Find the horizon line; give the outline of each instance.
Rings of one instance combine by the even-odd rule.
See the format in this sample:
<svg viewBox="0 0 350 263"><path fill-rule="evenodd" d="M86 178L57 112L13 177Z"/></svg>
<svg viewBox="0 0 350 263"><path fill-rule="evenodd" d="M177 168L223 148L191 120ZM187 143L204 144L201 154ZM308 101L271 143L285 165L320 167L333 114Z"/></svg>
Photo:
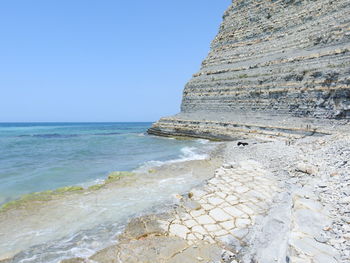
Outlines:
<svg viewBox="0 0 350 263"><path fill-rule="evenodd" d="M7 123L143 123L156 122L154 121L0 121L0 124Z"/></svg>

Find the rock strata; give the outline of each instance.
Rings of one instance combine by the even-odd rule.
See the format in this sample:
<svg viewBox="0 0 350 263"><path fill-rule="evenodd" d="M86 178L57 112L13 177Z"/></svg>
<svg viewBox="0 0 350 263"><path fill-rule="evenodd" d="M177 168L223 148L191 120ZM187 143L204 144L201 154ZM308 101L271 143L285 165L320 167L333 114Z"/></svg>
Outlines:
<svg viewBox="0 0 350 263"><path fill-rule="evenodd" d="M225 128L231 128L234 123L237 133L248 133L245 115L249 112L253 125L260 121L254 114L262 115L268 121L254 128L263 135L271 127L289 129L289 134L294 132L295 127L269 125L271 116L282 118L293 116L326 119L350 119L350 23L349 19L350 5L348 0L334 1L330 0L314 1L304 0L282 1L235 0L225 12L219 32L211 44L211 49L200 70L187 84L184 90L180 114L173 118L162 118L148 133L159 135L197 136L221 139L228 137ZM207 124L207 113L216 114L215 124ZM228 125L226 115L230 116Z"/></svg>

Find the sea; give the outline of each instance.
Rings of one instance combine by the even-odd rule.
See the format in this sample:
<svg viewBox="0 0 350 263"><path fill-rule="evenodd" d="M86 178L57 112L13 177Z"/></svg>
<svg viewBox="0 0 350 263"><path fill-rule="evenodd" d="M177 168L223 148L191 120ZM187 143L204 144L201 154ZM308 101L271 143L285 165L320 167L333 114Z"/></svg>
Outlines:
<svg viewBox="0 0 350 263"><path fill-rule="evenodd" d="M112 171L136 171L164 164L206 158L208 151L214 147L212 142L200 139L182 140L152 136L147 134L147 129L151 127L151 123L120 123L0 123L0 205L30 193L56 189L67 186L81 186L86 187L102 182ZM46 218L35 217L31 219L17 218L14 224L18 232L9 232L12 236L7 236L0 240L0 254L8 251L22 251L14 262L56 262L60 259L72 256L89 256L98 248L102 248L110 242L114 234L121 230L124 223L131 217L155 206L169 201L172 194L180 192L199 182L189 174L180 177L157 181L157 177L151 182L143 183L137 187L127 187L117 192L105 195L98 205L80 204L70 204L76 207L59 219L60 212L53 209L51 215ZM58 210L61 204L57 204Z"/></svg>
<svg viewBox="0 0 350 263"><path fill-rule="evenodd" d="M177 140L145 135L152 123L0 123L0 204L17 198L24 194L74 185L83 185L93 184L105 178L112 171L131 171L143 165L168 161L178 159L197 159L203 157L200 152L200 147L206 142L202 140Z"/></svg>

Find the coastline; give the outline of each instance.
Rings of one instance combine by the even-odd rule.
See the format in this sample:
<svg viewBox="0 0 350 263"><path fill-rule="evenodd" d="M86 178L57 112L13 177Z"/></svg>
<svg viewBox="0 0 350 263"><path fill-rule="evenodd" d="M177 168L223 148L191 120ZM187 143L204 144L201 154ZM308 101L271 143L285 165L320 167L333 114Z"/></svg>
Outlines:
<svg viewBox="0 0 350 263"><path fill-rule="evenodd" d="M347 213L349 194L346 188L350 181L348 158L350 151L343 151L350 146L350 135L346 133L337 133L321 137L307 137L296 140L291 144L282 141L258 142L250 139L248 147L238 147L235 141L227 143L222 164L204 184L191 190L179 198L179 202L166 212L151 214L141 217L133 218L119 237L119 243L101 250L87 259L79 258L63 260L62 263L91 262L210 262L250 262L257 259L268 262L349 262L350 232L349 225L350 219Z"/></svg>
<svg viewBox="0 0 350 263"><path fill-rule="evenodd" d="M170 114L174 109L167 100L173 98L174 87L182 80L170 81L172 77L191 68L191 64L181 65L203 49L192 42L193 36L199 40L201 31L212 34L212 30L205 27L210 18L198 19L203 12L214 12L205 2L191 3L138 3L124 9L123 3L62 3L21 6L4 5L6 12L4 37L6 77L4 81L4 120L93 120L97 122L70 122L0 123L0 263L350 263L350 0L282 1L231 0L223 14L221 23L205 57L184 87L178 114L162 117L155 122L98 122L104 119L126 120L158 118L162 107ZM184 51L179 58L173 44ZM191 19L184 21L182 12ZM191 30L182 32L180 26ZM184 37L175 37L179 31Z"/></svg>
<svg viewBox="0 0 350 263"><path fill-rule="evenodd" d="M101 216L108 219L111 225L118 225L118 227L108 228L110 241L92 242L92 249L87 254L95 252L109 244L114 243L114 236L120 232L129 219L146 213L163 211L176 203L175 194L181 194L192 186L202 184L220 164L222 144L212 145L213 149L207 151L207 159L203 155L193 156L200 159L185 158L151 164L138 168L131 173L119 172L113 172L104 182L86 187L66 187L52 191L31 194L23 201L15 201L13 205L0 212L0 237L2 241L0 262L19 262L25 258L25 253L29 251L35 255L36 251L40 251L40 246L46 242L52 242L49 237L45 238L45 231L60 233L55 236L55 240L59 241L70 236L73 228L78 234L83 222L75 222L82 219L90 229L97 228L101 222L95 218ZM113 210L122 212L129 203L119 208L115 203L115 198L135 199L135 211L127 213L122 219L114 220L115 213L108 214L107 210ZM156 202L145 196L146 201L142 200L142 196L136 198L137 191L144 188L153 186L153 190L157 188L166 189ZM183 176L190 177L189 186L183 186L181 180ZM22 248L10 251L11 246ZM147 204L143 208L140 199ZM13 244L3 242L14 240ZM64 225L70 225L69 229L65 229ZM150 196L154 196L158 193L150 193ZM77 250L73 244L71 249ZM39 227L36 222L41 222ZM20 224L22 229L17 229ZM79 246L78 240L75 246ZM12 231L13 227L17 230ZM75 239L79 239L79 235Z"/></svg>
<svg viewBox="0 0 350 263"><path fill-rule="evenodd" d="M346 188L350 181L349 173L350 165L347 161L349 157L350 135L341 131L331 135L303 137L288 143L282 139L265 141L254 139L245 140L249 145L245 147L237 146L237 141L220 143L208 159L169 163L164 165L148 169L146 173L141 173L135 176L144 179L140 184L148 183L155 178L159 182L183 175L190 171L194 177L201 178L196 184L177 194L170 194L158 204L154 204L147 209L126 217L118 229L108 229L114 237L110 244L94 242L95 250L82 257L70 257L65 255L61 263L92 262L192 262L249 262L255 258L263 259L267 262L284 262L287 258L292 262L347 262L350 258L350 231L349 227L350 219L347 213L349 193ZM64 196L64 202L52 200L33 208L13 211L18 217L22 213L27 218L36 221L30 214L39 214L41 218L58 219L64 210L64 218L73 218L66 208L71 207L73 212L77 212L74 203L81 203L102 205L98 202L106 202L108 194L137 183L134 176L126 176L88 193ZM2 255L1 263L20 262L22 254L15 252ZM7 214L7 223L16 225L13 215ZM87 217L94 221L98 215L90 213ZM70 205L62 209L58 205L63 203ZM72 246L79 246L79 237Z"/></svg>
<svg viewBox="0 0 350 263"><path fill-rule="evenodd" d="M136 168L130 171L112 171L103 179L101 178L73 185L69 185L58 188L24 194L15 199L0 203L0 213L16 207L24 207L28 203L35 201L48 201L58 199L64 195L77 193L81 194L87 191L91 191L98 190L105 187L109 184L123 178L142 174L155 173L159 167L165 166L176 163L183 163L189 161L203 160L211 157L211 152L215 152L215 145L211 145L208 149L200 149L194 147L186 146L181 149L182 154L177 158L163 161L155 160L145 162ZM194 141L194 139L181 137L182 138L168 138L166 139L190 140ZM209 140L196 139L202 144L205 145ZM198 149L200 153L196 152Z"/></svg>

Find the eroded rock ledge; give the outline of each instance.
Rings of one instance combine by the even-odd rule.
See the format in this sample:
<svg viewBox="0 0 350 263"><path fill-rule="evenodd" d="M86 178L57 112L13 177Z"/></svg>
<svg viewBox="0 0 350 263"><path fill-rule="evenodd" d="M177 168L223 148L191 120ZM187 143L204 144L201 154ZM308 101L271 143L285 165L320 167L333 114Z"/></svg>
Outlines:
<svg viewBox="0 0 350 263"><path fill-rule="evenodd" d="M335 125L339 131L346 131L348 120L331 120L325 119L303 118L289 116L283 115L241 112L232 113L222 112L218 113L202 112L195 113L181 113L174 116L163 118L152 126L148 131L149 134L161 136L176 136L193 137L217 140L233 140L237 139L250 138L266 140L293 140L307 136L322 136L330 134L334 132Z"/></svg>

